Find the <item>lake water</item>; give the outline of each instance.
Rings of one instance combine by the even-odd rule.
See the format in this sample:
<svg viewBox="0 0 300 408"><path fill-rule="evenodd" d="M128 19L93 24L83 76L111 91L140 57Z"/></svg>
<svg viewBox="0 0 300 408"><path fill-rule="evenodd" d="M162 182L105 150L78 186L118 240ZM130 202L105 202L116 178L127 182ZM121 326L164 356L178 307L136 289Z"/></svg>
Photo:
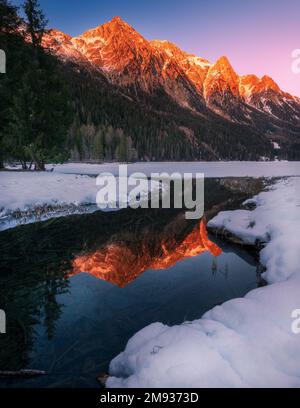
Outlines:
<svg viewBox="0 0 300 408"><path fill-rule="evenodd" d="M28 368L48 371L46 376L28 380L1 380L0 387L98 387L96 377L102 372L107 372L110 360L123 350L129 338L139 330L151 323L158 321L172 325L199 318L209 309L232 298L241 297L261 283L255 258L244 249L233 246L207 235L204 221L186 221L182 210L133 210L128 209L113 213L98 213L66 217L16 228L0 233L0 306L7 314L7 335L0 335L0 369L13 370ZM206 182L205 208L208 219L222 208L234 208L253 192L249 185L245 188L235 181L210 180Z"/></svg>

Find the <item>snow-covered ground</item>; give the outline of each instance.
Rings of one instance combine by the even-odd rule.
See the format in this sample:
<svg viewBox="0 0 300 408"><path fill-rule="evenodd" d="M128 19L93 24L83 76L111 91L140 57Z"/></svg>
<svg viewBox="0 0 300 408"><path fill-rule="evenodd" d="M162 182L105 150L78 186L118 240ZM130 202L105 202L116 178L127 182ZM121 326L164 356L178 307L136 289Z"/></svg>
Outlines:
<svg viewBox="0 0 300 408"><path fill-rule="evenodd" d="M66 215L90 212L98 210L97 201L97 194L101 188L96 182L96 177L91 177L86 175L66 174L51 172L26 172L12 171L10 172L0 172L0 231L19 225ZM117 190L117 206L127 201L127 195L119 194ZM159 187L158 181L154 186L154 190L158 191ZM148 193L146 189L144 198L148 198Z"/></svg>
<svg viewBox="0 0 300 408"><path fill-rule="evenodd" d="M96 184L96 176L107 171L117 176L119 172L119 163L98 164L68 163L61 165L48 165L46 169L54 171L44 173L12 171L8 172L0 172L0 230L13 227L20 224L32 222L70 214L89 212L97 210L96 199L99 188ZM300 162L171 162L149 163L141 162L128 165L128 176L139 171L149 176L154 172L166 172L170 174L174 172L197 174L195 172L204 173L205 177L240 177L244 176L257 177L276 177L300 175ZM11 166L10 168L16 170L19 166ZM126 199L119 197L119 202Z"/></svg>
<svg viewBox="0 0 300 408"><path fill-rule="evenodd" d="M261 193L251 200L258 206L252 211L243 210L222 212L209 223L212 227L225 228L249 243L253 243L257 239L266 243L260 254L261 261L267 268L264 276L269 285L252 291L243 298L231 300L207 312L201 319L171 327L159 323L155 323L138 332L128 343L124 352L115 358L110 365L110 377L107 383L107 387L300 387L300 335L292 331L293 320L292 315L294 310L300 309L300 242L299 238L300 224L300 178L294 177L279 181L267 191Z"/></svg>
<svg viewBox="0 0 300 408"><path fill-rule="evenodd" d="M7 208L13 210L23 210L31 206L41 206L45 204L54 205L58 203L65 204L76 204L74 205L96 203L95 199L98 188L95 179L88 176L81 176L69 174L59 174L47 172L0 172L0 189L1 193L0 200L0 208Z"/></svg>
<svg viewBox="0 0 300 408"><path fill-rule="evenodd" d="M95 179L88 176L79 176L70 174L66 174L23 172L0 172L0 230L10 228L17 225L74 213L80 213L97 209L96 205L96 196L98 189Z"/></svg>
<svg viewBox="0 0 300 408"><path fill-rule="evenodd" d="M197 172L204 173L205 177L270 177L293 176L300 175L300 162L275 161L271 162L220 162L143 162L133 163L128 165L128 173L131 174L135 172L144 172L148 177L153 172L190 172L194 174ZM118 173L118 163L95 164L75 163L69 163L61 165L49 165L48 169L54 168L54 172L63 173L97 175L103 172L110 172L116 176Z"/></svg>

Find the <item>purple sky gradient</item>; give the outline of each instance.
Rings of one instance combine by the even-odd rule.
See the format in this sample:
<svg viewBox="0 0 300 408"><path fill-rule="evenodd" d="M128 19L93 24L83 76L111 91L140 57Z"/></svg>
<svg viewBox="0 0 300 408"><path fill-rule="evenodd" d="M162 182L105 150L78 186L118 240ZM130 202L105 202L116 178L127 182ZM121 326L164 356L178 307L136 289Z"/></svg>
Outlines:
<svg viewBox="0 0 300 408"><path fill-rule="evenodd" d="M154 0L150 1L126 0L105 1L101 0L40 0L41 5L46 13L49 20L49 26L59 29L73 36L80 34L88 29L104 23L116 15L120 16L130 24L147 39L167 39L177 44L184 50L206 58L213 62L221 55L226 55L239 75L254 74L261 76L265 74L270 75L279 85L282 89L300 97L300 74L293 73L291 68L292 60L291 54L294 49L300 49L300 0L184 0ZM14 4L20 5L22 0L14 0Z"/></svg>

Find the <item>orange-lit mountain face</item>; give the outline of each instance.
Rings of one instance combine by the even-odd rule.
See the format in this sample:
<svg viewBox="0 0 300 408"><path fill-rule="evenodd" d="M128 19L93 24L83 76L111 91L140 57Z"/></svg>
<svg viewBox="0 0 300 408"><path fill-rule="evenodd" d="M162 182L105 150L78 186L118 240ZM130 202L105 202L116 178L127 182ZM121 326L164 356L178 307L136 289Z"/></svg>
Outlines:
<svg viewBox="0 0 300 408"><path fill-rule="evenodd" d="M240 94L246 103L270 115L283 120L290 120L292 123L299 124L299 98L293 96L287 93L282 91L272 78L266 75L260 78L254 75L240 76L239 83L239 90Z"/></svg>
<svg viewBox="0 0 300 408"><path fill-rule="evenodd" d="M120 287L124 287L148 269L160 270L169 268L178 262L186 258L197 256L206 251L208 251L215 256L221 255L221 249L215 244L208 239L205 222L201 221L183 240L179 241L170 233L171 226L160 235L154 238L157 244L153 251L153 241L146 235L141 238L142 242L140 247L131 241L127 242L114 242L92 252L76 257L73 262L73 269L70 274L73 275L83 272L89 273L97 278L110 282ZM172 226L174 231L178 224Z"/></svg>
<svg viewBox="0 0 300 408"><path fill-rule="evenodd" d="M102 72L110 82L118 85L124 89L135 91L141 90L150 93L163 90L180 105L196 111L205 103L208 108L232 121L250 123L257 119L249 116L263 113L272 119L277 119L299 124L300 118L300 100L282 91L272 79L266 76L259 78L254 75L239 77L226 57L222 57L213 64L203 58L186 53L175 45L167 41L148 41L128 24L119 17L115 17L110 21L77 37L71 37L56 30L50 30L44 37L44 47L48 48L63 59L86 65Z"/></svg>
<svg viewBox="0 0 300 408"><path fill-rule="evenodd" d="M161 41L155 40L151 41L151 45L162 52L165 52L169 58L173 59L181 68L190 81L195 87L197 91L200 95L203 95L203 84L210 66L211 66L210 62L203 58L201 58L183 51L174 44L170 42L166 41Z"/></svg>
<svg viewBox="0 0 300 408"><path fill-rule="evenodd" d="M235 116L235 110L239 105L241 97L239 91L239 78L228 60L225 56L223 56L217 60L215 64L210 67L205 78L203 86L205 99L209 107L217 112L217 113L226 115L228 119Z"/></svg>
<svg viewBox="0 0 300 408"><path fill-rule="evenodd" d="M82 63L88 63L93 67L99 70L113 83L126 88L137 89L150 93L163 88L169 95L183 106L192 107L190 99L194 96L194 88L181 68L174 59L169 57L164 51L153 46L128 24L119 17L115 17L109 22L86 32L78 37L71 38L55 30L51 30L44 38L44 45L64 59L69 58L77 63L80 59L78 53L82 56Z"/></svg>

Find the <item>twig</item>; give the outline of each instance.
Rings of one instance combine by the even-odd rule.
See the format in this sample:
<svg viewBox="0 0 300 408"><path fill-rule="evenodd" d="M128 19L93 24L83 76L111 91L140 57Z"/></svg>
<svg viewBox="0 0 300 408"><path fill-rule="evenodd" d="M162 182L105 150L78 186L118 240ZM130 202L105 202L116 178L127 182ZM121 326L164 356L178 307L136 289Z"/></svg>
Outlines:
<svg viewBox="0 0 300 408"><path fill-rule="evenodd" d="M20 370L18 371L0 371L0 378L28 378L40 376L43 376L47 374L45 371L37 370Z"/></svg>

